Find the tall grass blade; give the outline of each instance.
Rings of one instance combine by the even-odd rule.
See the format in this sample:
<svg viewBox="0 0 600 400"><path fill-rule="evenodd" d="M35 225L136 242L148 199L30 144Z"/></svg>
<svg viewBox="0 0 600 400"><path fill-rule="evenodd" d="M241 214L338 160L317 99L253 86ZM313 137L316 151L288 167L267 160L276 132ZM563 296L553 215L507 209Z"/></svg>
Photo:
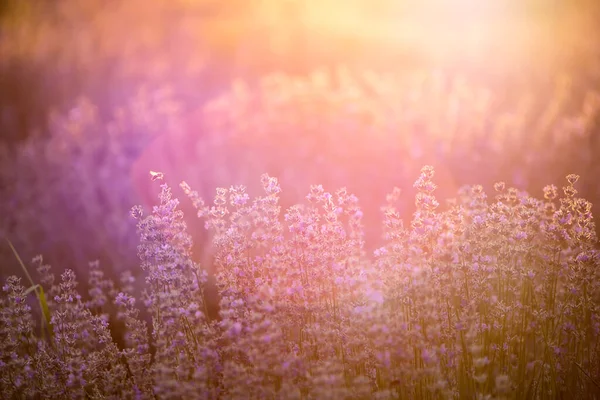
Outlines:
<svg viewBox="0 0 600 400"><path fill-rule="evenodd" d="M47 328L51 340L53 337L53 332L51 322L51 317L46 297L42 286L34 283L32 278L23 262L15 248L9 239L6 239L12 251L19 263L29 281L32 286L25 292L28 293L34 291L38 299L43 316L43 320Z"/></svg>

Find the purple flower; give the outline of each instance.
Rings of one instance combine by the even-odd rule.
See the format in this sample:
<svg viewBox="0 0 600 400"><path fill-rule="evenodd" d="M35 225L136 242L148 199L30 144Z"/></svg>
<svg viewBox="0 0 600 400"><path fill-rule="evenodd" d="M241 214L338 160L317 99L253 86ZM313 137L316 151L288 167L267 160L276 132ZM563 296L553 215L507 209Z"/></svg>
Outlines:
<svg viewBox="0 0 600 400"><path fill-rule="evenodd" d="M519 231L514 234L514 238L517 240L523 240L527 238L527 233L523 231Z"/></svg>

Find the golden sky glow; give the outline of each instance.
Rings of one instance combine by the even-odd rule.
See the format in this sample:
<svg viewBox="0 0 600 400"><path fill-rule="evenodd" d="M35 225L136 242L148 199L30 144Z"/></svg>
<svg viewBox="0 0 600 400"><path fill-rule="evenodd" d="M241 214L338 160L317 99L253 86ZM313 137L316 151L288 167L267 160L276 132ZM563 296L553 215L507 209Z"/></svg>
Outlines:
<svg viewBox="0 0 600 400"><path fill-rule="evenodd" d="M295 38L302 36L314 47L327 46L329 40L332 45L328 51L340 53L344 51L334 44L336 40L359 43L387 51L416 51L438 61L488 62L492 63L507 57L513 62L531 62L531 55L540 62L540 57L554 57L564 55L587 45L589 24L585 7L552 1L483 0L364 0L272 1L264 0L252 16L254 24L262 26L261 34L264 41L268 41L273 52L279 53L293 51Z"/></svg>

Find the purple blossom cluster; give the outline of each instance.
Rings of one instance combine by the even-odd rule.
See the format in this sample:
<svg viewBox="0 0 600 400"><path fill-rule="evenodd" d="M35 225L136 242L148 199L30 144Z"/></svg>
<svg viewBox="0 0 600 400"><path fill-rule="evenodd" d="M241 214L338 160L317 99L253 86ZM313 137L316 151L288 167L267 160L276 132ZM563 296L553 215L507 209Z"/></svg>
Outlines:
<svg viewBox="0 0 600 400"><path fill-rule="evenodd" d="M139 205L132 209L140 239L138 253L146 283L141 303L134 297L131 274L124 274L119 285L105 278L98 263L90 263L89 296L79 295L74 271L66 270L57 284L40 256L33 262L46 289L51 321L36 323L26 290L16 276L5 280L0 298L0 392L3 398L129 398L270 399L533 398L592 398L598 395L600 324L600 257L590 203L577 195L578 175L568 175L561 195L555 185L545 186L541 200L500 182L494 185L491 200L481 185L463 187L447 209L441 210L435 195L434 168L425 166L414 184L416 209L406 227L395 208L401 195L399 188L390 193L382 210L384 240L375 252L365 250L362 214L358 198L342 187L333 194L321 185L312 185L304 201L283 210L279 203L281 191L278 180L265 174L261 179L264 195L251 198L242 185L219 189L211 205L206 205L186 182L181 185L197 206L211 238L212 268L194 262L191 254L192 241L177 200L159 172L154 176L160 185L160 204L147 216ZM121 347L112 341L106 309L108 302L115 304L126 335ZM208 271L215 271L220 307L217 317L208 314ZM149 315L151 328L140 314L141 309Z"/></svg>
<svg viewBox="0 0 600 400"><path fill-rule="evenodd" d="M394 1L371 2L326 0L318 2L178 0L151 2L141 0L30 2L10 1L0 8L0 259L0 398L183 399L515 399L600 398L599 317L600 295L598 230L592 216L592 203L599 203L600 99L597 55L598 7L591 1L544 5L517 2L536 17L515 20L503 34L489 35L506 15L473 34L465 18L454 33L436 19L412 21L410 8ZM15 248L37 273L32 281ZM447 2L446 10L460 17L464 9ZM140 163L145 157L161 163L159 169ZM445 32L428 38L418 32ZM563 188L541 182L563 182Z"/></svg>
<svg viewBox="0 0 600 400"><path fill-rule="evenodd" d="M488 186L502 179L513 185L541 195L539 182L556 181L573 170L583 176L579 190L594 203L600 197L593 179L596 170L598 97L594 89L576 87L569 77L558 78L545 89L531 83L531 90L541 94L532 98L513 85L504 95L492 86L466 80L459 75L425 70L412 74L360 73L347 68L317 70L313 74L299 77L276 72L254 83L238 82L193 114L200 114L198 124L186 128L192 106L170 89L143 89L105 117L94 101L81 99L70 111L53 115L49 137L32 137L12 151L0 147L0 208L6 212L0 222L0 232L11 240L28 259L42 252L57 274L62 268L72 268L87 286L89 260L99 259L106 273L115 281L123 270L136 268L135 226L125 217L133 204L156 205L156 196L135 191L131 168L156 137L183 130L182 139L156 158L166 158L166 182L176 190L180 180L185 180L207 199L218 186L245 184L250 197L261 193L254 177L266 172L281 179L281 204L287 208L303 199L305 189L316 181L333 188L345 186L361 200L366 246L370 251L380 245L379 208L389 188L400 186L406 189L397 206L400 217L409 218L414 209L411 181L422 164L434 165L438 174L437 191L442 205L463 184L479 183ZM184 198L181 204L194 242L195 259L201 259L206 241L202 224L192 217L194 206ZM19 270L11 253L0 247L0 258L7 267L0 272L3 278ZM138 180L147 181L147 168Z"/></svg>

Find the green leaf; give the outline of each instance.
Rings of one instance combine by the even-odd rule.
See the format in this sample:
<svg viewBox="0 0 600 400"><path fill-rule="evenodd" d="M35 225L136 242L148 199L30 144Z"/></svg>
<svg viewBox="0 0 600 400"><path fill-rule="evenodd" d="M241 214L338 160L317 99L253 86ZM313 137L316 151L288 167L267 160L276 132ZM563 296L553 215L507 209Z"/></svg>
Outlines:
<svg viewBox="0 0 600 400"><path fill-rule="evenodd" d="M32 291L34 291L38 299L45 323L49 333L51 340L53 337L53 331L51 323L51 317L46 297L42 286L38 284L35 284L23 262L10 240L6 239L12 251L19 263L30 283L31 287L26 290L25 294L28 294Z"/></svg>

